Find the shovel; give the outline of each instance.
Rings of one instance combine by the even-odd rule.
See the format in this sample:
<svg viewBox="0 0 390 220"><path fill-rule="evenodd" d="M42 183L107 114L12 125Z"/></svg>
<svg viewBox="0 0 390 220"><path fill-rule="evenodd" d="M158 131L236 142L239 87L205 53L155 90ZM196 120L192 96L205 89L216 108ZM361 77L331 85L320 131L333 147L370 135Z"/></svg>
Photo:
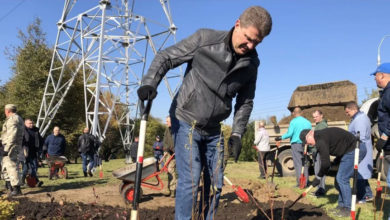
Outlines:
<svg viewBox="0 0 390 220"><path fill-rule="evenodd" d="M99 168L99 178L102 179L103 177L103 172L102 165L100 165Z"/></svg>
<svg viewBox="0 0 390 220"><path fill-rule="evenodd" d="M297 202L301 199L306 196L309 191L314 187L312 185L304 191L290 206L287 208L290 209L293 205L297 204L295 203Z"/></svg>
<svg viewBox="0 0 390 220"><path fill-rule="evenodd" d="M233 190L234 190L236 195L238 196L239 200L245 203L249 203L249 197L247 193L239 186L237 186L233 185L231 181L225 176L224 175L224 180L230 185L232 186Z"/></svg>
<svg viewBox="0 0 390 220"><path fill-rule="evenodd" d="M379 157L378 175L377 180L377 186L376 190L375 201L379 201L380 200L383 188L381 186L381 178L382 164L384 156L384 154L383 150L382 150Z"/></svg>
<svg viewBox="0 0 390 220"><path fill-rule="evenodd" d="M307 154L307 144L305 144L304 151L303 155L302 162L301 174L299 180L299 188L302 189L305 187L306 183L306 178L304 174L306 160Z"/></svg>
<svg viewBox="0 0 390 220"><path fill-rule="evenodd" d="M140 124L139 139L137 154L136 169L136 173L134 187L134 197L132 205L133 207L131 211L131 220L138 220L138 205L140 196L141 188L141 181L144 155L144 151L146 135L146 128L148 119L152 104L152 100L150 99L146 102L146 106L145 106L143 101L139 102L141 103L140 108L142 115Z"/></svg>
<svg viewBox="0 0 390 220"><path fill-rule="evenodd" d="M354 161L354 167L353 186L352 191L351 210L351 216L352 220L355 220L356 215L355 217L356 203L357 184L358 172L359 154L360 137L360 133L358 130L356 137L357 141L355 150Z"/></svg>

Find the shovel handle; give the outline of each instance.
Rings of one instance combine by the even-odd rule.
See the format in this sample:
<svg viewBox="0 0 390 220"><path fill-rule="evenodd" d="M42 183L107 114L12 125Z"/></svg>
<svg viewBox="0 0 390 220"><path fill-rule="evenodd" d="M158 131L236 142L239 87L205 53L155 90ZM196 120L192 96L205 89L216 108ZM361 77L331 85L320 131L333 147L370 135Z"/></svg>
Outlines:
<svg viewBox="0 0 390 220"><path fill-rule="evenodd" d="M225 176L224 175L224 179L229 185L234 186L230 180Z"/></svg>

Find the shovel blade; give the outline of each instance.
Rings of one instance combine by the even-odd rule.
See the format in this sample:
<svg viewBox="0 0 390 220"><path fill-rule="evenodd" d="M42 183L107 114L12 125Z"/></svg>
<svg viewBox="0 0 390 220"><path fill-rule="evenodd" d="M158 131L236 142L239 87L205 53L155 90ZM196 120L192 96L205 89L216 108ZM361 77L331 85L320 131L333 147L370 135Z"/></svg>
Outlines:
<svg viewBox="0 0 390 220"><path fill-rule="evenodd" d="M245 203L249 203L250 200L248 195L239 185L238 187L237 185L236 190L235 192L238 197L241 201Z"/></svg>
<svg viewBox="0 0 390 220"><path fill-rule="evenodd" d="M299 180L300 185L299 183L299 188L302 189L305 187L306 183L306 178L302 173Z"/></svg>

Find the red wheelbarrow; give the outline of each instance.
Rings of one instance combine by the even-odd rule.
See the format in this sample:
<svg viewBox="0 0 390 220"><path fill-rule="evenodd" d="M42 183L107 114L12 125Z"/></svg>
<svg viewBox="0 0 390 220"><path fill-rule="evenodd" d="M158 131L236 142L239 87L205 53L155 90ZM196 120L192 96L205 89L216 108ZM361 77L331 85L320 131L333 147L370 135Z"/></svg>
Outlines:
<svg viewBox="0 0 390 220"><path fill-rule="evenodd" d="M65 156L48 156L46 160L49 168L49 172L48 176L50 180L54 177L58 177L66 179L68 178L68 171L65 165L68 160Z"/></svg>
<svg viewBox="0 0 390 220"><path fill-rule="evenodd" d="M174 153L167 161L162 168L158 172L156 165L156 161L157 161L154 157L146 158L143 162L142 175L141 179L140 198L142 198L143 191L142 190L142 186L153 190L160 191L164 188L164 184L159 175L163 173L168 173L168 166L171 161L174 157ZM112 172L113 176L123 181L122 182L119 187L119 192L124 200L126 204L131 204L134 199L134 190L135 190L134 186L136 174L136 162L125 167L116 170ZM154 178L157 180L153 182L149 181Z"/></svg>

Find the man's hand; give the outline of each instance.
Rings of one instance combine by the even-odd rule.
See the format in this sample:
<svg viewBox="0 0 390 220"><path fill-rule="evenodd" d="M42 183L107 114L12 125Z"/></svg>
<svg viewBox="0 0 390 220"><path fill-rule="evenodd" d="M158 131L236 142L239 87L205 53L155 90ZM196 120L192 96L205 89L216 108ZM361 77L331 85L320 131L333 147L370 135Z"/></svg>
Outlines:
<svg viewBox="0 0 390 220"><path fill-rule="evenodd" d="M314 187L318 186L320 183L320 179L319 179L315 177L312 182L311 185Z"/></svg>
<svg viewBox="0 0 390 220"><path fill-rule="evenodd" d="M3 157L8 156L8 151L3 151L3 156L2 154Z"/></svg>
<svg viewBox="0 0 390 220"><path fill-rule="evenodd" d="M149 85L143 85L142 87L141 85L137 91L138 96L141 101L149 100L153 100L156 97L157 93L156 89L153 87Z"/></svg>
<svg viewBox="0 0 390 220"><path fill-rule="evenodd" d="M237 162L238 159L241 151L242 146L241 139L239 136L235 135L231 135L229 139L228 144L230 155L234 157L235 162Z"/></svg>
<svg viewBox="0 0 390 220"><path fill-rule="evenodd" d="M381 138L379 138L376 143L375 147L379 153L380 152L381 152L387 141L388 140L385 140Z"/></svg>
<svg viewBox="0 0 390 220"><path fill-rule="evenodd" d="M282 140L280 136L276 136L278 137L275 137L275 141L281 141Z"/></svg>

